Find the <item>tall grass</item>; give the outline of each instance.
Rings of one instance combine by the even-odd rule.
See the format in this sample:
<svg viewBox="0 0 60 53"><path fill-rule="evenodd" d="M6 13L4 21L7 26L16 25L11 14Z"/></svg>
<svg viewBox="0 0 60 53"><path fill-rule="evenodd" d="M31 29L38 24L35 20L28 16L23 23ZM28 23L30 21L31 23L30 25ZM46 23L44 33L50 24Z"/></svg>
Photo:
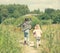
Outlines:
<svg viewBox="0 0 60 53"><path fill-rule="evenodd" d="M0 53L22 53L22 48L17 40L18 40L17 35L18 37L18 34L16 35L17 32L14 32L12 29L14 28L11 26L0 25Z"/></svg>
<svg viewBox="0 0 60 53"><path fill-rule="evenodd" d="M19 40L23 40L23 33L22 32L18 30L18 27L17 30L16 30L15 26L10 25L6 25L2 24L1 26L0 24L0 53L22 53L23 51L23 47L20 45ZM42 39L42 43L39 49L37 50L41 52L39 53L60 53L60 24L56 24L52 25L53 24L49 25L42 25L42 30L43 32L42 37L41 41ZM31 32L30 36L31 34L30 39L31 40L35 41L33 37L32 30L31 31Z"/></svg>
<svg viewBox="0 0 60 53"><path fill-rule="evenodd" d="M60 53L60 25L59 24L55 24L53 25L47 25L42 27L43 32L42 36L43 40L42 48L43 48L41 51L41 53Z"/></svg>

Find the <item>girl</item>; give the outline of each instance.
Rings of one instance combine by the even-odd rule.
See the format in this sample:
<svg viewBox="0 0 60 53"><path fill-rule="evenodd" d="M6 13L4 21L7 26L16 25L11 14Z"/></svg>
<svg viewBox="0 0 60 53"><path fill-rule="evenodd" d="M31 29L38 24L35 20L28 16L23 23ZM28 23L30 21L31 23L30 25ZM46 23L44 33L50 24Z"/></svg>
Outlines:
<svg viewBox="0 0 60 53"><path fill-rule="evenodd" d="M39 45L40 47L40 39L42 32L41 28L40 28L39 24L36 24L34 31L33 29L33 34L36 39L36 43L37 49Z"/></svg>

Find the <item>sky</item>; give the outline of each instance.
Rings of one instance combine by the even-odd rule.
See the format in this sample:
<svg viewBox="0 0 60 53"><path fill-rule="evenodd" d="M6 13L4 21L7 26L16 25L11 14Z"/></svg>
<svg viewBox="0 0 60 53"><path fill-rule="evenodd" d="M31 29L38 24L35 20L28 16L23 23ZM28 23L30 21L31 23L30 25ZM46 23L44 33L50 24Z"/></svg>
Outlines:
<svg viewBox="0 0 60 53"><path fill-rule="evenodd" d="M35 9L39 9L38 8L42 11L44 11L46 7L47 8L60 9L60 0L0 0L0 4L23 4L28 5L28 6L31 11Z"/></svg>

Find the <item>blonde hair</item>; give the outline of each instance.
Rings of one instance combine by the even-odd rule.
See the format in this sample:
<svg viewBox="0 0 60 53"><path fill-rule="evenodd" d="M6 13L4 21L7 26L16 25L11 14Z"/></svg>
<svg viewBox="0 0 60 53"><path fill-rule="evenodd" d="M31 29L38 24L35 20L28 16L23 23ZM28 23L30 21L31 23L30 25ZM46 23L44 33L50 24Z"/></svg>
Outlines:
<svg viewBox="0 0 60 53"><path fill-rule="evenodd" d="M35 29L40 29L40 25L38 24L36 24Z"/></svg>

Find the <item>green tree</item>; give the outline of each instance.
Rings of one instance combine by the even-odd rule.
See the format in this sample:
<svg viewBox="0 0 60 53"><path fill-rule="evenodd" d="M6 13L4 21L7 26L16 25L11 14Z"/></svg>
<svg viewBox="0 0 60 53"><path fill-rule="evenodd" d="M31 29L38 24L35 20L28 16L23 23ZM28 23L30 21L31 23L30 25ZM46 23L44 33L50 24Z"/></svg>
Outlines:
<svg viewBox="0 0 60 53"><path fill-rule="evenodd" d="M8 16L8 12L6 8L1 8L0 6L0 23L5 20L5 18L9 17Z"/></svg>
<svg viewBox="0 0 60 53"><path fill-rule="evenodd" d="M46 20L50 19L50 17L47 13L43 13L43 14L38 16L38 19L42 20Z"/></svg>
<svg viewBox="0 0 60 53"><path fill-rule="evenodd" d="M52 13L52 17L53 23L60 23L60 10L56 10L56 11Z"/></svg>
<svg viewBox="0 0 60 53"><path fill-rule="evenodd" d="M35 10L31 11L31 13L36 14L40 14L40 9Z"/></svg>
<svg viewBox="0 0 60 53"><path fill-rule="evenodd" d="M45 8L45 13L50 14L55 11L55 10L51 8L47 8L46 10Z"/></svg>

